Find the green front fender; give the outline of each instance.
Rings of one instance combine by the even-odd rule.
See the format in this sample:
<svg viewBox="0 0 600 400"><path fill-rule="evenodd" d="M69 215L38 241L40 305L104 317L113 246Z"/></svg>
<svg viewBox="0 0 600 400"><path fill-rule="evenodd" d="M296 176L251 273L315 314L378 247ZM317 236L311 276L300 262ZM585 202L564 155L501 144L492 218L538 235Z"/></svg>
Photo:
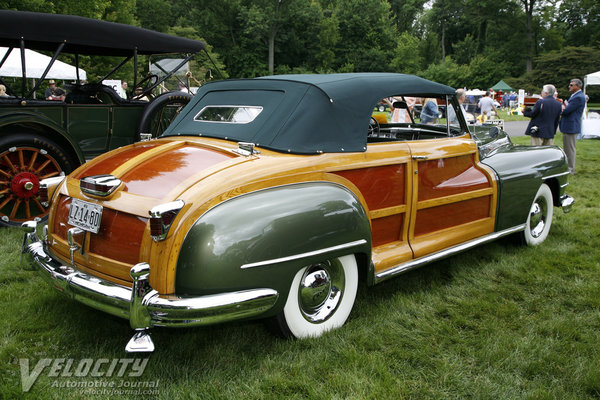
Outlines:
<svg viewBox="0 0 600 400"><path fill-rule="evenodd" d="M353 193L343 186L327 182L311 182L275 187L235 197L211 209L198 219L187 234L180 249L177 265L175 289L177 295L201 295L255 288L272 288L280 293L279 305L283 307L294 274L303 266L348 254L360 254L371 260L371 234L369 221L365 211Z"/></svg>
<svg viewBox="0 0 600 400"><path fill-rule="evenodd" d="M560 148L553 146L538 147L528 146L514 146L499 152L481 161L495 170L499 179L499 189L496 226L496 231L501 231L525 223L536 194L542 183L547 183L553 191L556 207L558 203L559 195L563 194L567 178L568 170L565 154Z"/></svg>

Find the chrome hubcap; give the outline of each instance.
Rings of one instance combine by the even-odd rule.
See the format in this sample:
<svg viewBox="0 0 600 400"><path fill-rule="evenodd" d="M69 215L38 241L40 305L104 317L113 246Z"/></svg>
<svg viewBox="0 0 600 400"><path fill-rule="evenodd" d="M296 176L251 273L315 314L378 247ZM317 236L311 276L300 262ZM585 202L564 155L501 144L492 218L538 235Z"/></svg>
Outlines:
<svg viewBox="0 0 600 400"><path fill-rule="evenodd" d="M333 315L339 304L343 294L345 280L342 265L338 260L333 260L322 263L314 264L307 268L301 280L298 294L300 310L305 318L312 323L317 323L324 322Z"/></svg>
<svg viewBox="0 0 600 400"><path fill-rule="evenodd" d="M529 224L530 230L532 237L536 238L540 236L543 232L545 228L546 224L547 207L548 207L544 198L538 198L532 206L530 213L530 220Z"/></svg>

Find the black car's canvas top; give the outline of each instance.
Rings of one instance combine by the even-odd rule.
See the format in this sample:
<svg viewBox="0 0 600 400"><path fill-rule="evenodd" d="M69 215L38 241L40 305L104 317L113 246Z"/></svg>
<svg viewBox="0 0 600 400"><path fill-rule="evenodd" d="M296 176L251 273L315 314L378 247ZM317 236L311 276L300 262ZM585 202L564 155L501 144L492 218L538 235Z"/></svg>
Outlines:
<svg viewBox="0 0 600 400"><path fill-rule="evenodd" d="M325 152L360 152L366 150L368 128L373 109L381 99L394 96L435 97L454 96L455 92L453 88L411 75L388 73L351 73L347 74L299 75L283 75L241 80L227 80L208 83L200 88L192 101L164 133L164 135L200 135L254 143L263 147L285 152L307 154ZM199 120L198 115L205 107L224 107L245 106L262 110L251 122L241 123Z"/></svg>
<svg viewBox="0 0 600 400"><path fill-rule="evenodd" d="M129 56L133 53L133 49L137 48L137 54L192 53L200 51L205 47L204 42L169 35L133 26L69 15L0 10L0 46L19 48L21 37L25 42L25 47L34 50L56 51L59 44L65 42L62 52L92 55Z"/></svg>

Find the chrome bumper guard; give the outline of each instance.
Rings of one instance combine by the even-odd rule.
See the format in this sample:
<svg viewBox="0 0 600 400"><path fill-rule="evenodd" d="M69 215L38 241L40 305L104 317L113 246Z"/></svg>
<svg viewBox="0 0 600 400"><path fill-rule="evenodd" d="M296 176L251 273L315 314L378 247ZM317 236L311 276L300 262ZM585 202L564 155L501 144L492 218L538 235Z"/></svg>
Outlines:
<svg viewBox="0 0 600 400"><path fill-rule="evenodd" d="M566 213L570 212L575 201L571 196L567 195L564 195L560 197L560 203L562 210Z"/></svg>
<svg viewBox="0 0 600 400"><path fill-rule="evenodd" d="M35 265L45 279L58 290L80 302L97 309L129 320L131 327L137 331L126 347L127 352L139 352L154 351L154 346L147 330L154 326L167 327L200 326L252 317L263 313L273 307L278 298L278 291L265 288L194 297L182 297L171 295L161 295L151 287L148 281L150 266L146 263L140 263L131 268L130 273L133 280L133 288L125 287L80 271L50 256L44 248L44 243L36 234L36 222L30 221L21 225L25 233L22 252L31 254Z"/></svg>

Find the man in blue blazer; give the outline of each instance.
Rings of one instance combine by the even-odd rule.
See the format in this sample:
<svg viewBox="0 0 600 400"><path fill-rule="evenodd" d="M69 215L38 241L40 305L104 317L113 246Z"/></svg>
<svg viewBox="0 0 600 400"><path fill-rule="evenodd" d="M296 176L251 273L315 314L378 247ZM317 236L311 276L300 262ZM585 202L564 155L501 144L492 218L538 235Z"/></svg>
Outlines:
<svg viewBox="0 0 600 400"><path fill-rule="evenodd" d="M570 172L574 175L575 171L576 147L577 136L581 131L581 121L586 102L585 97L581 89L583 85L581 79L571 79L569 86L569 90L571 93L570 99L563 104L562 117L560 123L560 130L563 134L563 146L568 162Z"/></svg>
<svg viewBox="0 0 600 400"><path fill-rule="evenodd" d="M561 113L561 105L558 101L554 99L554 93L557 91L553 85L544 85L541 93L542 99L538 100L532 109L527 109L522 113L531 119L526 130L525 134L531 136L531 145L553 145L555 133L558 126Z"/></svg>

